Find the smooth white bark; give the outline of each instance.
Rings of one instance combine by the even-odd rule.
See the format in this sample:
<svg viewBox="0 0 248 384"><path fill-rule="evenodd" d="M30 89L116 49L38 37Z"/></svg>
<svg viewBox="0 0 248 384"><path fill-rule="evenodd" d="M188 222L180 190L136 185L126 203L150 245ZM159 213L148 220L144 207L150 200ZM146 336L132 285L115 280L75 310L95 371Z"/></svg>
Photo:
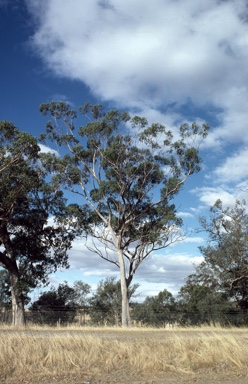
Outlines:
<svg viewBox="0 0 248 384"><path fill-rule="evenodd" d="M122 297L122 325L123 327L127 327L131 325L131 323L129 305L128 291L126 279L125 266L123 253L121 249L118 249L117 251L119 264L120 270L121 293Z"/></svg>
<svg viewBox="0 0 248 384"><path fill-rule="evenodd" d="M12 307L12 325L15 326L21 326L25 325L25 315L23 299L21 294L16 286L18 282L18 278L15 274L10 272L10 287L11 291Z"/></svg>

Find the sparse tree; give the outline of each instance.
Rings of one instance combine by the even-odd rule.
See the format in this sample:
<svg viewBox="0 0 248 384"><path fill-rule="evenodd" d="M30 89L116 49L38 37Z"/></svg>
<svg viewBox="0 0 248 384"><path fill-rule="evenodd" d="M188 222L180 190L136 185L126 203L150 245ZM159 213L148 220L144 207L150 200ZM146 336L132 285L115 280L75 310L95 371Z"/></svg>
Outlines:
<svg viewBox="0 0 248 384"><path fill-rule="evenodd" d="M213 207L210 210L210 218L201 218L201 225L208 235L208 245L204 247L199 247L204 257L204 261L198 268L198 274L202 280L212 284L219 290L228 294L229 298L235 299L240 307L246 310L248 309L248 215L246 209L246 205L245 201L237 201L233 208L228 207L224 208L221 200L217 200Z"/></svg>
<svg viewBox="0 0 248 384"><path fill-rule="evenodd" d="M88 295L90 294L91 290L91 286L88 284L78 280L73 283L73 288L75 292L74 297L74 302L78 304L77 305L81 307L87 305L88 303Z"/></svg>
<svg viewBox="0 0 248 384"><path fill-rule="evenodd" d="M80 324L85 324L85 316L88 311L86 307L88 307L89 303L89 295L91 291L91 287L89 284L85 283L82 281L75 281L73 285L73 286L75 293L75 302L78 307L78 309L80 317Z"/></svg>
<svg viewBox="0 0 248 384"><path fill-rule="evenodd" d="M63 147L63 156L46 155L46 165L48 170L54 173L53 183L58 187L66 188L76 194L82 205L74 206L74 215L78 217L78 230L86 234L88 249L96 253L104 259L116 265L120 271L122 302L122 326L130 326L130 318L128 298L128 290L138 266L154 251L162 249L182 238L181 226L182 220L176 216L176 209L172 201L190 175L200 170L200 159L198 153L200 141L206 137L208 129L207 124L201 127L196 124L182 125L177 133L178 139L174 141L172 133L160 124L148 125L147 119L137 116L131 117L128 113L111 110L105 114L101 105L92 106L88 103L79 109L83 117L87 119L85 125L76 130L74 124L77 114L68 104L51 102L40 106L41 113L51 117L42 140L48 139Z"/></svg>

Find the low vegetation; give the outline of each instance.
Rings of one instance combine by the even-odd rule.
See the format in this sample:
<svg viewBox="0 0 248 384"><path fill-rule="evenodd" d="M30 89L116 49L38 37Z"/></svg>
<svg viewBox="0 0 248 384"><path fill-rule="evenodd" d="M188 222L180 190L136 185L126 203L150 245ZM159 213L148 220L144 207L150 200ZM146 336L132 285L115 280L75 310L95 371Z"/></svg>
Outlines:
<svg viewBox="0 0 248 384"><path fill-rule="evenodd" d="M203 370L241 370L247 366L248 358L248 335L246 329L209 327L195 328L175 328L169 329L135 328L126 330L118 328L29 328L16 330L3 326L0 330L0 378L7 382L8 378L16 379L32 377L38 378L47 377L59 377L69 373L77 375L95 377L113 372L119 373L123 376L126 372L130 375L153 378L160 377L171 372L186 374L193 374Z"/></svg>

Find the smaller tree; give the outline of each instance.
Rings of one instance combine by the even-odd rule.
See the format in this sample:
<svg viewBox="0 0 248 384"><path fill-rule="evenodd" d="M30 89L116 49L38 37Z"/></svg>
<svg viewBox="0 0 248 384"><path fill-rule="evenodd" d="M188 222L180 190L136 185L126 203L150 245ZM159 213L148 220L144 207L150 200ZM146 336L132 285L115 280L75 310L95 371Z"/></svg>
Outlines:
<svg viewBox="0 0 248 384"><path fill-rule="evenodd" d="M219 291L213 281L202 281L201 274L198 274L199 270L198 269L196 274L189 275L184 286L180 289L178 297L178 309L181 314L180 321L183 324L189 324L193 325L205 323L226 322L226 314L232 309L231 304L228 300L227 295L223 292Z"/></svg>
<svg viewBox="0 0 248 384"><path fill-rule="evenodd" d="M91 290L91 286L88 284L78 280L74 282L73 287L75 293L74 294L74 302L80 307L82 307L88 305L88 299L89 301L88 295L90 294Z"/></svg>
<svg viewBox="0 0 248 384"><path fill-rule="evenodd" d="M230 299L235 300L242 309L248 310L248 216L246 210L246 205L245 201L237 201L233 208L228 207L224 208L221 200L217 200L213 207L210 210L210 218L201 218L200 222L203 228L208 233L208 245L204 247L199 247L204 257L204 261L198 268L198 274L203 281L210 281L216 286L218 290L226 293Z"/></svg>
<svg viewBox="0 0 248 384"><path fill-rule="evenodd" d="M160 292L157 296L151 297L148 296L143 303L135 304L133 312L133 318L138 321L140 321L147 325L159 326L163 326L167 323L174 323L176 320L176 304L175 300L172 295L168 290L164 289L164 290Z"/></svg>
<svg viewBox="0 0 248 384"><path fill-rule="evenodd" d="M121 305L122 301L121 288L120 281L118 281L113 277L109 277L104 280L100 281L98 285L95 293L89 301L91 308L91 319L93 323L107 323L113 325L119 325L121 322ZM139 285L135 284L130 286L128 291L128 295L129 301L132 296L133 297Z"/></svg>
<svg viewBox="0 0 248 384"><path fill-rule="evenodd" d="M75 281L73 285L73 288L75 292L74 296L75 304L77 304L80 317L80 325L85 324L86 322L85 316L88 312L89 299L88 295L90 294L91 290L91 286L88 284L81 281Z"/></svg>
<svg viewBox="0 0 248 384"><path fill-rule="evenodd" d="M30 310L32 313L34 322L39 323L52 325L61 324L71 323L74 319L76 314L76 305L75 301L76 295L74 288L70 287L65 281L63 284L59 284L58 288L52 287L49 291L45 292L40 296L38 300L31 305Z"/></svg>

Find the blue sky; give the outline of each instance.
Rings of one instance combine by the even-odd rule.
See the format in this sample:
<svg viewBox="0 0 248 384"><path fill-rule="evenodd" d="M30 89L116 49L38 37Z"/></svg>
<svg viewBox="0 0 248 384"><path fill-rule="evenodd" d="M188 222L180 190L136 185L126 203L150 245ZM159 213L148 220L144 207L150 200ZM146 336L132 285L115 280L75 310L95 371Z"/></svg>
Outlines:
<svg viewBox="0 0 248 384"><path fill-rule="evenodd" d="M205 214L218 197L225 205L232 206L236 198L246 198L248 171L248 137L247 133L248 109L248 9L246 0L186 0L157 0L145 2L141 0L41 0L0 0L0 24L1 46L0 74L1 78L0 107L0 120L10 120L21 129L37 136L44 130L46 121L39 113L39 104L56 99L68 101L77 107L87 101L102 103L108 107L121 108L147 117L150 122L160 122L176 133L181 123L196 121L200 123L207 121L211 127L210 135L202 147L203 170L189 181L177 199L178 210L188 228L198 228L198 216ZM203 233L194 233L187 240L154 255L140 267L135 276L135 282L140 284L141 297L156 293L165 288L174 293L178 292L186 276L193 271L192 262L199 262L201 256L197 247L203 244ZM51 276L52 283L56 284L65 280L72 282L79 279L95 286L98 280L110 276L119 276L113 265L102 260L87 251L83 243L79 238L70 253L71 269Z"/></svg>

